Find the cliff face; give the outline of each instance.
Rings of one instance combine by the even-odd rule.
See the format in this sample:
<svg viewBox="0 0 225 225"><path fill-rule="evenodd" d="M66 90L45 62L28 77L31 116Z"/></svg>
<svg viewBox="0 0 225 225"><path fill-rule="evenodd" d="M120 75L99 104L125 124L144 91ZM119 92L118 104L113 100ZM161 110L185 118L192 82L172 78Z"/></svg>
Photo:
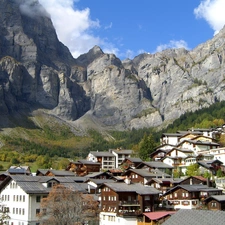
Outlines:
<svg viewBox="0 0 225 225"><path fill-rule="evenodd" d="M165 122L172 121L187 111L192 111L208 106L217 101L225 100L225 84L224 80L225 68L225 28L211 40L190 51L182 49L170 49L154 54L142 54L131 60L122 61L112 54L105 54L97 45L88 52L75 59L71 55L67 47L60 43L58 39L49 16L37 0L2 0L0 6L0 115L11 115L22 110L29 109L31 112L36 109L45 109L48 113L68 121L81 121L80 125L82 126L82 120L87 115L97 124L116 129L125 129L158 126Z"/></svg>

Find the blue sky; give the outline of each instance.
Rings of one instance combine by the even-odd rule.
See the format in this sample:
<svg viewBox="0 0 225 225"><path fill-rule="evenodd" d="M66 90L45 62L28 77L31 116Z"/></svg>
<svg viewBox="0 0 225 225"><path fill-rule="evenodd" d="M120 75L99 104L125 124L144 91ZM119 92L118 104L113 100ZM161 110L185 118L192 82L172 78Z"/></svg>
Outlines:
<svg viewBox="0 0 225 225"><path fill-rule="evenodd" d="M145 0L134 1L122 0L95 0L38 0L50 14L58 36L60 41L68 47L75 58L82 54L87 52L96 45L100 46L105 53L113 53L122 60L126 58L133 58L143 52L153 53L164 50L162 49L184 47L190 50L212 38L225 25L225 0Z"/></svg>

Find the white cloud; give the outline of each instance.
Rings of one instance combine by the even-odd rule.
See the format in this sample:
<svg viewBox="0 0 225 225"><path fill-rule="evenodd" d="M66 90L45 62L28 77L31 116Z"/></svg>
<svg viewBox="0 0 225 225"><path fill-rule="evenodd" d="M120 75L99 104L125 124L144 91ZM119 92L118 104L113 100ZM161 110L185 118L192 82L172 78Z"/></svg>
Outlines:
<svg viewBox="0 0 225 225"><path fill-rule="evenodd" d="M225 7L225 1L223 0L203 0L198 7L194 9L194 14L195 14L197 18L201 18L205 19L210 26L214 31L215 34L219 32L223 27L225 24L225 15L224 11Z"/></svg>
<svg viewBox="0 0 225 225"><path fill-rule="evenodd" d="M91 29L95 29L100 27L100 24L98 20L94 21L90 19L90 9L88 8L81 10L75 9L74 6L75 0L39 0L40 2L51 16L52 21L57 33L59 40L67 46L70 50L74 57L78 57L79 55L89 51L94 45L99 45L101 41L100 38L96 37L91 34Z"/></svg>
<svg viewBox="0 0 225 225"><path fill-rule="evenodd" d="M157 47L155 52L161 52L163 50L171 48L182 48L189 49L187 43L183 40L175 41L177 40L171 40L168 44L164 44L160 45Z"/></svg>

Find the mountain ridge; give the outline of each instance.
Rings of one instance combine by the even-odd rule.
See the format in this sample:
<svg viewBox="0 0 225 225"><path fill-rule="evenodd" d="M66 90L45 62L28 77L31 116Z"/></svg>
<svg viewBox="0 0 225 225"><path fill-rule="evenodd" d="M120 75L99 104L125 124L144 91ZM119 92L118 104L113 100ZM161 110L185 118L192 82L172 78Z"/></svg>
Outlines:
<svg viewBox="0 0 225 225"><path fill-rule="evenodd" d="M30 1L28 5L26 0L3 0L0 7L0 116L6 118L21 113L28 116L34 115L36 111L43 112L58 118L75 127L84 130L92 128L102 130L120 130L139 129L145 127L157 127L168 124L186 112L198 110L219 101L225 100L225 63L225 27L215 37L189 51L184 49L169 49L153 54L141 54L132 59L121 60L113 54L105 54L99 46L95 46L86 53L74 59L68 49L58 39L50 17L37 0ZM26 7L32 8L33 15L25 12ZM0 122L0 127L7 127L7 120Z"/></svg>

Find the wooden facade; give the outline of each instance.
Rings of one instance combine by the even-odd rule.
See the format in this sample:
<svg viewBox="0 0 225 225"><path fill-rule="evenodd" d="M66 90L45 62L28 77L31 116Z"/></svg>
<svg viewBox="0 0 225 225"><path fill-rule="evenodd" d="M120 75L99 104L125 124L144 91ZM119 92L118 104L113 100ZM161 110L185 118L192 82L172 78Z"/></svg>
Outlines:
<svg viewBox="0 0 225 225"><path fill-rule="evenodd" d="M117 216L122 217L131 217L135 216L135 217L139 216L144 212L154 211L155 206L154 205L155 201L158 200L158 194L157 192L151 193L151 192L143 194L141 194L137 193L139 188L138 188L140 184L136 185L134 184L126 184L127 186L127 190L125 187L124 190L119 188L120 184L117 184L118 186L118 190L120 191L115 190L110 187L110 184L103 184L101 187L101 211L104 212L111 212L116 213ZM134 189L130 191L130 185L134 185ZM137 185L137 190L136 191L134 190ZM124 183L122 184L124 188Z"/></svg>
<svg viewBox="0 0 225 225"><path fill-rule="evenodd" d="M86 161L82 160L84 161L70 162L66 170L72 171L73 172L78 176L84 176L90 173L96 172L100 172L101 166L101 164L100 163L96 163L88 161Z"/></svg>
<svg viewBox="0 0 225 225"><path fill-rule="evenodd" d="M208 210L220 210L224 211L225 209L225 195L219 195L215 196L211 196L205 200L205 204L206 204Z"/></svg>

